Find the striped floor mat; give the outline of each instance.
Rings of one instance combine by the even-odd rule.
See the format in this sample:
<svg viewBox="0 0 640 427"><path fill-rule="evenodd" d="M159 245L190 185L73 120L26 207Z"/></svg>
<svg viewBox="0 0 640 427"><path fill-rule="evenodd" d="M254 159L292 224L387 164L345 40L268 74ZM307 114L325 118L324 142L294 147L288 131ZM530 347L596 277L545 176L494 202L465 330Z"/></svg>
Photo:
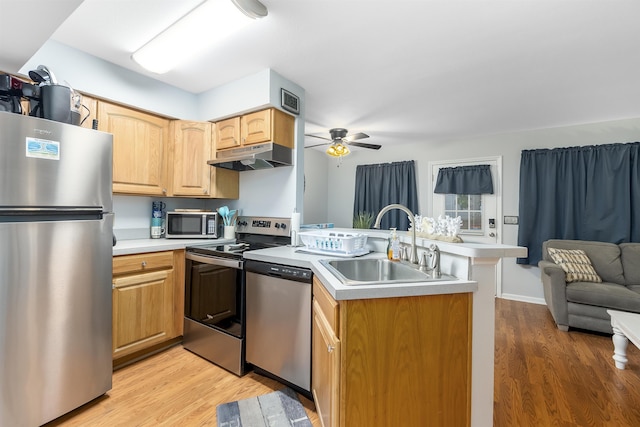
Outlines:
<svg viewBox="0 0 640 427"><path fill-rule="evenodd" d="M304 409L293 390L286 388L281 390L260 396L223 404L217 406L217 427L312 427Z"/></svg>

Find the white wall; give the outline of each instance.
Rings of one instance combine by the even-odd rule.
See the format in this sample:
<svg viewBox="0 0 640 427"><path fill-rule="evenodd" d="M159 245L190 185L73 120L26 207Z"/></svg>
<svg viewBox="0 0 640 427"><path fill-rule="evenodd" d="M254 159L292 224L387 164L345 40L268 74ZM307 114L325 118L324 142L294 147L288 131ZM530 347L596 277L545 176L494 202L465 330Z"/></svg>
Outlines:
<svg viewBox="0 0 640 427"><path fill-rule="evenodd" d="M518 215L519 169L521 151L525 149L548 148L599 144L632 142L640 140L640 118L631 119L506 134L486 136L447 141L416 141L415 143L390 147L382 147L379 151L358 149L352 150L352 154L346 157L339 168L335 162L328 161L327 166L328 188L342 188L342 191L329 191L327 200L328 212L327 221L335 223L336 227L350 227L353 208L355 185L355 169L357 165L409 160L416 160L420 213L427 213L428 187L428 161L466 159L477 157L503 156L503 215ZM515 259L505 259L502 266L503 282L503 296L527 301L542 302L543 294L537 267L528 267L517 265ZM503 225L503 244L517 245L517 225Z"/></svg>
<svg viewBox="0 0 640 427"><path fill-rule="evenodd" d="M322 151L312 149L308 149L304 151L305 160L304 175L305 184L304 199L304 209L302 219L302 224L320 223L324 223L328 222L328 207L329 195L328 178L327 173L330 161L329 157Z"/></svg>

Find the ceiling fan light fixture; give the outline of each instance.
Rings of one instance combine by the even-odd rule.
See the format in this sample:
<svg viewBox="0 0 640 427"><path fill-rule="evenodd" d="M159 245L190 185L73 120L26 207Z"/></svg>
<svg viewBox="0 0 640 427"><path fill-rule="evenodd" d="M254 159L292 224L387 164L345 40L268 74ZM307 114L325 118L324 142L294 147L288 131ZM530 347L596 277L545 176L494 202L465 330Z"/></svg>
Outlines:
<svg viewBox="0 0 640 427"><path fill-rule="evenodd" d="M342 157L347 155L351 153L350 152L349 148L343 143L341 142L337 142L331 145L330 145L326 151L326 152L329 156L336 157Z"/></svg>
<svg viewBox="0 0 640 427"><path fill-rule="evenodd" d="M265 6L257 0L205 0L160 33L131 55L132 59L144 68L154 73L161 74L168 72L179 64L194 57L208 48L238 31L254 20L266 16L268 12Z"/></svg>

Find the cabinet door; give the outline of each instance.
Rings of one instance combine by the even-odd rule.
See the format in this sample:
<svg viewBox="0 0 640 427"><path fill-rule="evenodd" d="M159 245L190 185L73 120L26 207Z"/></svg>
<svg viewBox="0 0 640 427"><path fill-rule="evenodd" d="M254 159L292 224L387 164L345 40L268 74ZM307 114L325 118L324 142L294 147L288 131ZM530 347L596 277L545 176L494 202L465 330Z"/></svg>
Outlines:
<svg viewBox="0 0 640 427"><path fill-rule="evenodd" d="M100 101L98 105L99 129L113 134L113 193L165 196L167 192L167 143L169 131L169 120L142 112Z"/></svg>
<svg viewBox="0 0 640 427"><path fill-rule="evenodd" d="M113 356L115 358L130 354L169 339L173 336L174 321L173 316L174 309L173 276L173 270L165 270L136 275L116 278L113 281Z"/></svg>
<svg viewBox="0 0 640 427"><path fill-rule="evenodd" d="M178 196L191 196L198 197L209 196L212 168L207 162L211 157L213 152L212 145L212 130L211 123L206 122L176 121L172 123L174 129L171 167L173 180L172 194Z"/></svg>
<svg viewBox="0 0 640 427"><path fill-rule="evenodd" d="M217 150L228 148L238 147L241 143L240 134L240 117L234 117L232 118L216 122L215 127L216 136L215 141Z"/></svg>
<svg viewBox="0 0 640 427"><path fill-rule="evenodd" d="M272 113L271 108L242 116L241 121L241 136L243 145L248 145L271 141L272 137L272 131L271 122Z"/></svg>
<svg viewBox="0 0 640 427"><path fill-rule="evenodd" d="M314 299L313 310L312 371L312 390L317 412L323 427L337 427L339 423L338 407L339 403L340 371L340 342L326 319L318 302Z"/></svg>

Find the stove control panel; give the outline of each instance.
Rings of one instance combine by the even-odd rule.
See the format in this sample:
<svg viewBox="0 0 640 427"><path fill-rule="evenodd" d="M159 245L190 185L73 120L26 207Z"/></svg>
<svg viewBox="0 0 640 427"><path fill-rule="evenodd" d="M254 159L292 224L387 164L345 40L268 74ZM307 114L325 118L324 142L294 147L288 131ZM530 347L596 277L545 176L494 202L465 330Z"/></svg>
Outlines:
<svg viewBox="0 0 640 427"><path fill-rule="evenodd" d="M236 224L238 233L260 234L264 235L285 236L289 236L291 218L271 217L260 217L240 216Z"/></svg>

